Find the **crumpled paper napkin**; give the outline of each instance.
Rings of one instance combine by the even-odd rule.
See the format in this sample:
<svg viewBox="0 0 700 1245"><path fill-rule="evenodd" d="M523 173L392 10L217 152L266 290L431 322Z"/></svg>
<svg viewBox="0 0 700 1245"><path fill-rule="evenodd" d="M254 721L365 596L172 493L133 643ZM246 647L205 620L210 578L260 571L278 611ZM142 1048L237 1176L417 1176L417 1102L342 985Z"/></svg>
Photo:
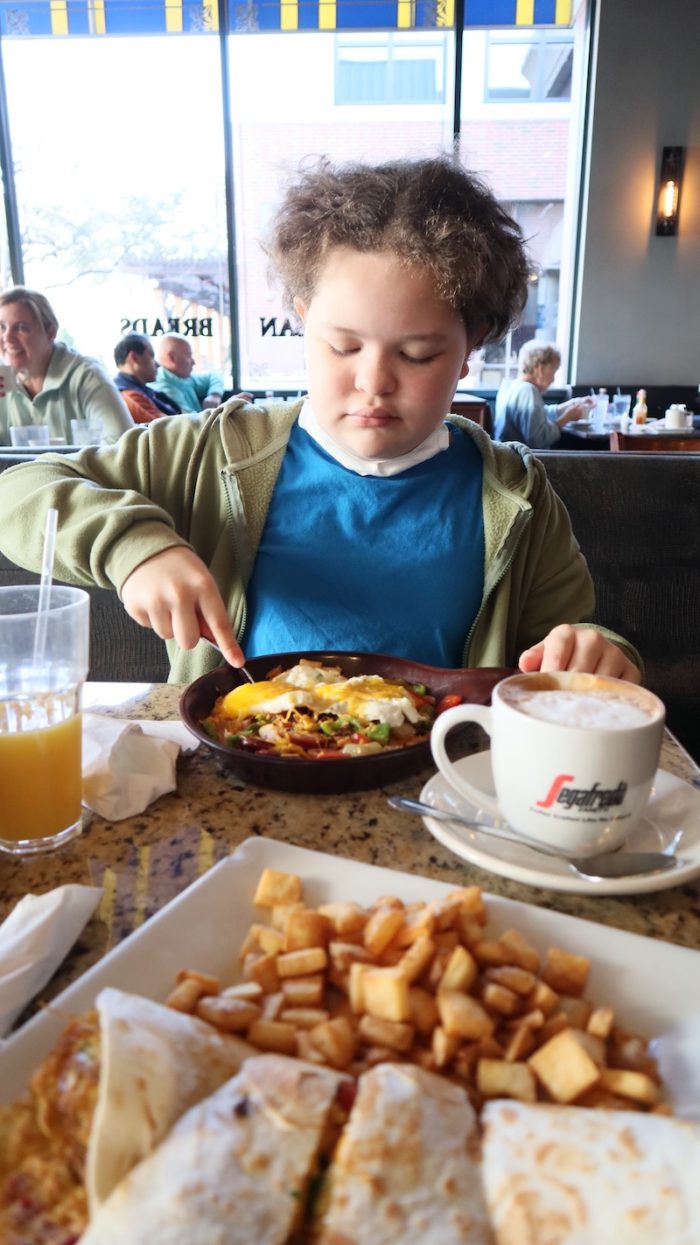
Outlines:
<svg viewBox="0 0 700 1245"><path fill-rule="evenodd" d="M102 894L102 888L69 884L39 895L29 894L19 901L0 927L0 1037L4 1036L28 1002L48 981L68 952L97 906Z"/></svg>
<svg viewBox="0 0 700 1245"><path fill-rule="evenodd" d="M83 804L106 820L115 821L139 814L158 798L176 787L176 760L180 751L192 752L199 747L199 742L183 724L175 721L134 721L117 719L99 714L83 713Z"/></svg>

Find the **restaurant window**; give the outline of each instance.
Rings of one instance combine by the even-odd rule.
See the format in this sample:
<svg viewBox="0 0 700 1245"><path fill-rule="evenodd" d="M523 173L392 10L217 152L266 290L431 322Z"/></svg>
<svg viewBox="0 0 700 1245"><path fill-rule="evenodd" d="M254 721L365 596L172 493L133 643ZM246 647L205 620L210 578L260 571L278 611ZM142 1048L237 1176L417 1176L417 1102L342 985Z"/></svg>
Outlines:
<svg viewBox="0 0 700 1245"><path fill-rule="evenodd" d="M338 39L336 47L335 100L337 105L382 103L393 104L443 104L445 99L445 36L421 37L388 33L350 41Z"/></svg>
<svg viewBox="0 0 700 1245"><path fill-rule="evenodd" d="M453 58L454 36L451 31L426 35L426 31L366 35L298 31L294 34L234 34L230 36L231 84L230 107L233 139L239 341L242 389L300 391L305 385L304 343L301 328L283 305L275 281L268 280L268 264L262 244L269 221L287 180L322 155L339 162L354 160L382 161L404 156L430 155L449 149L452 139L451 82L446 82L446 64ZM437 89L432 103L414 99L340 100L339 83L346 51L361 47L378 52L378 64L411 66L428 60ZM400 91L418 90L407 68ZM289 59L293 50L294 80L290 90Z"/></svg>
<svg viewBox="0 0 700 1245"><path fill-rule="evenodd" d="M132 327L155 337L172 326L189 337L198 367L231 372L220 72L217 39L183 36L139 36L3 39L3 59L13 146L25 283L46 293L60 321L59 336L81 352L97 358L114 373L113 348L124 330ZM41 83L42 110L37 109L37 83ZM192 103L191 85L196 83L196 105Z"/></svg>
<svg viewBox="0 0 700 1245"><path fill-rule="evenodd" d="M572 34L548 31L522 33L518 31L505 33L490 33L486 45L487 70L485 80L485 99L489 101L534 102L571 99L573 52L573 39Z"/></svg>

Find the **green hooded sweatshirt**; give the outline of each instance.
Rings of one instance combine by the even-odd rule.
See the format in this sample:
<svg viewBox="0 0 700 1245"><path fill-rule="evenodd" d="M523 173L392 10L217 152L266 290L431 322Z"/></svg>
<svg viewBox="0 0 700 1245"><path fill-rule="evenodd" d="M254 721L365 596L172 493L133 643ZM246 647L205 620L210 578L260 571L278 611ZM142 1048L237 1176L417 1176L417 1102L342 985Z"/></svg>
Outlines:
<svg viewBox="0 0 700 1245"><path fill-rule="evenodd" d="M130 573L143 562L170 547L185 546L195 551L214 575L238 638L245 649L246 589L290 431L300 412L302 402L255 407L237 398L212 412L169 417L129 430L112 448L88 449L71 456L52 454L0 473L0 550L19 566L40 569L45 510L55 506L59 513L55 578L80 586L120 589ZM543 639L557 623L587 623L594 610L594 587L563 504L549 485L543 465L525 446L494 443L474 422L450 415L447 422L461 426L475 442L483 458L483 506L485 545L484 590L479 612L464 642L463 666L515 666L521 652ZM221 663L220 653L203 640L191 651L182 651L170 640L171 681L185 683ZM615 635L597 627L640 665L636 651Z"/></svg>

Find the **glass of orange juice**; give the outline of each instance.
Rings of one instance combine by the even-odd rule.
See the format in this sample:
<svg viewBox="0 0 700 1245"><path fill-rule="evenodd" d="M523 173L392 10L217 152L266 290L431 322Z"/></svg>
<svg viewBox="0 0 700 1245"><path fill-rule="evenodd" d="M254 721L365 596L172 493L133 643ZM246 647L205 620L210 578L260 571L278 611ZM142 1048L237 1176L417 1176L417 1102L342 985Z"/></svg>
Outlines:
<svg viewBox="0 0 700 1245"><path fill-rule="evenodd" d="M81 696L89 659L89 595L81 589L51 585L42 644L36 644L40 587L31 585L0 587L0 850L21 855L53 849L80 833L82 825Z"/></svg>

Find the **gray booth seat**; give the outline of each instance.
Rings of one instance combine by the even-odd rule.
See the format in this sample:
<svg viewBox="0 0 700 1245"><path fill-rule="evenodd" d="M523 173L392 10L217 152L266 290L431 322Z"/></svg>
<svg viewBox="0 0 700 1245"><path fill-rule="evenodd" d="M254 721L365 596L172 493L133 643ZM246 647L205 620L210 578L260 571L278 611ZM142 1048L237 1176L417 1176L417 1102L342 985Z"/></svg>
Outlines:
<svg viewBox="0 0 700 1245"><path fill-rule="evenodd" d="M594 579L596 591L596 620L628 638L639 650L645 662L645 683L665 701L669 727L700 763L700 453L571 453L551 451L539 453L549 479L568 509L575 532Z"/></svg>
<svg viewBox="0 0 700 1245"><path fill-rule="evenodd" d="M596 620L630 639L644 657L647 684L666 702L669 727L700 763L700 454L619 454L546 451L540 454L551 482L569 510L574 529L593 576L597 594ZM126 614L115 593L92 589L91 679L165 681L169 672L165 646L151 631L138 626ZM35 582L38 577L17 569L0 554L0 583ZM0 470L9 462L0 454Z"/></svg>

